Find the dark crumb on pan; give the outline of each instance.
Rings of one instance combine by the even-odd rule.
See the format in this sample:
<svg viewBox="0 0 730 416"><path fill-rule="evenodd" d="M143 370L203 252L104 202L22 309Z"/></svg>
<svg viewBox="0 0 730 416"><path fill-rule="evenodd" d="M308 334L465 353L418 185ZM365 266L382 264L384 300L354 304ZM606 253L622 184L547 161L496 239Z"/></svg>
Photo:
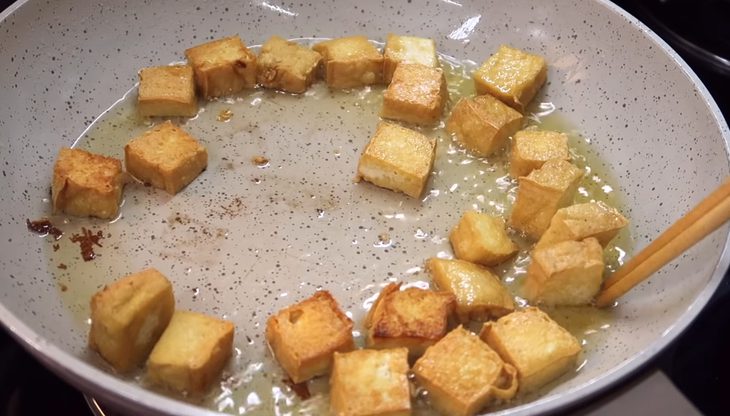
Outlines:
<svg viewBox="0 0 730 416"><path fill-rule="evenodd" d="M68 268L66 264L62 263L58 264L57 268L62 270L66 270Z"/></svg>
<svg viewBox="0 0 730 416"><path fill-rule="evenodd" d="M94 246L102 247L99 241L104 238L101 230L94 233L82 226L82 234L73 234L70 240L75 243L79 244L81 251L82 257L84 261L91 261L96 257L96 253L94 251Z"/></svg>
<svg viewBox="0 0 730 416"><path fill-rule="evenodd" d="M59 284L59 286L62 292L66 292L68 289L68 287L64 284Z"/></svg>
<svg viewBox="0 0 730 416"><path fill-rule="evenodd" d="M59 240L63 234L63 232L52 224L50 220L46 218L35 221L26 220L26 225L29 231L33 232L42 236L51 235L53 236L55 240Z"/></svg>

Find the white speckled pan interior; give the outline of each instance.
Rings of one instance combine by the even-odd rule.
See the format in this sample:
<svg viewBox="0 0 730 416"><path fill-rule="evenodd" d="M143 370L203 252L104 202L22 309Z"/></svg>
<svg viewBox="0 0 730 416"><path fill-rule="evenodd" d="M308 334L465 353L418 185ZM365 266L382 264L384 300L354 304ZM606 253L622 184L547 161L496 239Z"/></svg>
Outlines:
<svg viewBox="0 0 730 416"><path fill-rule="evenodd" d="M281 97L288 105L280 106L263 91L243 94L238 101L211 103L205 110L212 113L233 106L238 122L205 128L191 122L190 129L210 149L210 168L193 184L175 198L135 184L128 187L121 217L115 224L73 219L62 225L72 232L81 226L102 227L110 236L94 263L71 259L66 270L58 269L58 257L74 246L63 240L58 254L50 241L28 233L24 220L49 216L48 198L52 165L59 147L72 145L95 119L136 85L138 68L183 60L183 49L210 39L238 33L247 44L260 44L273 34L289 38L334 37L357 33L382 42L388 32L434 37L441 54L479 62L504 42L546 56L550 78L539 99L553 103L563 117L591 142L590 147L607 166L620 188L635 247L640 248L716 186L729 173L728 128L706 90L677 55L640 23L605 1L378 1L255 2L129 1L104 2L30 1L18 3L0 16L0 170L0 319L43 361L83 389L130 409L182 415L203 413L202 408L143 389L133 381L112 375L86 348L88 298L100 285L152 264L173 280L178 306L226 317L236 324L237 361L226 372L246 378L247 358L263 353L263 325L270 312L310 295L318 287L328 288L357 319L364 311L362 304L390 279L427 280L420 270L424 259L450 249L443 238L472 200L450 204L436 197L424 209L419 202L351 181L358 155L378 119L361 108L318 103L315 97ZM621 300L607 331L584 368L532 401L500 411L523 414L560 409L599 391L637 369L677 336L701 309L728 268L728 230L724 227ZM110 115L121 123L94 130L78 144L92 146L97 135L127 134L123 105ZM272 162L265 170L251 164L251 158L264 153ZM105 153L121 158L124 138L117 147L98 147ZM386 232L391 244L386 248L377 243ZM322 100L337 100L327 95L319 86ZM489 211L488 201L476 207Z"/></svg>

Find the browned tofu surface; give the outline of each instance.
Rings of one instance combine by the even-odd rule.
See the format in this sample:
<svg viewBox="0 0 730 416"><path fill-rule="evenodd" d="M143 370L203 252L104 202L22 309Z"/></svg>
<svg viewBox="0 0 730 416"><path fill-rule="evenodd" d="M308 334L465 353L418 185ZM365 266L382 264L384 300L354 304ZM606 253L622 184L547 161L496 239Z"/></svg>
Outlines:
<svg viewBox="0 0 730 416"><path fill-rule="evenodd" d="M194 312L177 310L173 315L172 319L152 351L147 362L147 379L153 383L170 389L195 395L203 395L215 380L219 378L224 367L231 355L234 335L234 325L230 322Z"/></svg>
<svg viewBox="0 0 730 416"><path fill-rule="evenodd" d="M368 330L367 345L374 348L387 348L404 347L409 349L411 357L420 356L426 348L437 341L446 334L449 316L453 313L455 306L454 296L450 293L442 291L438 292L416 288L408 288L400 291L400 284L391 283L382 290L380 295L371 308L365 322L365 326Z"/></svg>
<svg viewBox="0 0 730 416"><path fill-rule="evenodd" d="M194 180L207 166L208 154L206 148L186 132L173 124L169 120L154 127L138 137L131 140L125 147L125 164L128 172L141 181L157 188L163 189L174 195Z"/></svg>
<svg viewBox="0 0 730 416"><path fill-rule="evenodd" d="M530 307L523 310L514 312L501 318L495 322L489 322L484 325L480 335L505 361L513 365L517 370L519 376L520 392L534 391L572 369L575 365L581 349L579 341L572 335L554 321L546 314L536 307Z"/></svg>
<svg viewBox="0 0 730 416"><path fill-rule="evenodd" d="M484 157L489 156L499 151L505 146L507 139L521 128L523 121L523 115L491 95L482 95L471 98L462 98L452 110L446 124L447 131L455 136L459 143L476 156Z"/></svg>
<svg viewBox="0 0 730 416"><path fill-rule="evenodd" d="M415 364L413 368L417 382L428 390L431 404L444 415L467 416L476 414L495 399L508 400L514 396L518 387L516 371L510 364L504 363L500 356L474 334L459 326L434 345L428 348L425 353Z"/></svg>
<svg viewBox="0 0 730 416"><path fill-rule="evenodd" d="M403 62L410 63L416 63L430 67L435 68L439 66L434 39L388 34L386 40L383 54L384 56L384 83L389 84L398 65Z"/></svg>
<svg viewBox="0 0 730 416"><path fill-rule="evenodd" d="M52 186L52 201L54 213L63 212L70 215L83 217L90 216L106 219L111 219L116 217L118 213L126 178L123 172L120 160L88 152L80 149L62 148L59 152L54 166Z"/></svg>
<svg viewBox="0 0 730 416"><path fill-rule="evenodd" d="M318 68L322 60L322 56L316 52L295 42L288 41L278 36L272 36L263 45L257 60L257 80L262 86L293 93L302 93L306 91L316 78Z"/></svg>
<svg viewBox="0 0 730 416"><path fill-rule="evenodd" d="M116 371L127 372L144 362L155 344L167 326L173 314L175 301L171 284L157 269L148 269L141 272L129 275L105 287L91 298L91 327L89 335L89 346L100 354Z"/></svg>
<svg viewBox="0 0 730 416"><path fill-rule="evenodd" d="M353 323L341 310L334 298L327 291L319 291L310 298L282 310L268 319L266 329L266 338L276 358L295 384L317 376L330 373L333 353L350 351L355 348L352 333Z"/></svg>
<svg viewBox="0 0 730 416"><path fill-rule="evenodd" d="M408 358L408 350L404 348L378 350L356 350L351 352L339 353L335 352L332 373L330 380L330 397L332 414L336 416L384 416L411 415L411 401L410 388L407 374L409 369Z"/></svg>
<svg viewBox="0 0 730 416"><path fill-rule="evenodd" d="M536 247L541 247L568 240L580 240L590 237L595 237L604 248L615 236L618 232L628 224L628 220L617 210L600 201L572 205L558 210L552 218L548 228L537 243Z"/></svg>
<svg viewBox="0 0 730 416"><path fill-rule="evenodd" d="M416 63L401 63L395 70L390 84L383 95L383 106L381 112L383 118L398 120L420 125L432 125L438 123L442 115L444 106L448 98L448 92L443 71L439 68L435 68Z"/></svg>
<svg viewBox="0 0 730 416"><path fill-rule="evenodd" d="M532 171L527 177L520 177L517 195L510 218L510 225L516 229L523 232L532 239L539 239L547 229L553 216L558 209L571 204L580 181L583 176L583 171L567 161L557 159L553 159L544 163L542 167Z"/></svg>
<svg viewBox="0 0 730 416"><path fill-rule="evenodd" d="M515 254L519 249L506 233L504 220L491 215L474 211L466 211L450 234L450 240L455 256L459 259L488 266L493 266L503 262Z"/></svg>
<svg viewBox="0 0 730 416"><path fill-rule="evenodd" d="M524 111L526 107L532 100L547 78L547 64L541 56L530 54L503 44L500 49L479 67L474 73L475 88L478 94L492 94L507 104L520 111Z"/></svg>
<svg viewBox="0 0 730 416"><path fill-rule="evenodd" d="M241 91L246 88L252 88L256 85L257 67L255 54L249 50L238 36L232 36L208 42L188 49L184 52L194 71L196 84L202 96L206 98L213 98L233 94Z"/></svg>
<svg viewBox="0 0 730 416"><path fill-rule="evenodd" d="M144 68L140 70L139 75L140 81L138 91L138 111L143 116L176 116L191 117L197 115L198 105L195 90L194 76L192 67L187 65L177 65L175 66L161 66Z"/></svg>
<svg viewBox="0 0 730 416"><path fill-rule="evenodd" d="M416 131L389 122L381 122L359 160L357 177L381 187L404 193L417 199L424 191L434 163L436 142Z"/></svg>
<svg viewBox="0 0 730 416"><path fill-rule="evenodd" d="M531 129L518 131L514 134L511 148L510 159L510 175L514 177L525 176L534 170L540 168L548 160L553 159L570 160L568 144L568 136L564 133Z"/></svg>
<svg viewBox="0 0 730 416"><path fill-rule="evenodd" d="M456 301L456 311L460 321L465 324L470 320L485 320L489 318L497 318L514 310L514 303L511 295L498 276L485 267L467 261L432 258L427 261L427 267L431 274L432 280L438 288L454 294Z"/></svg>
<svg viewBox="0 0 730 416"><path fill-rule="evenodd" d="M371 44L365 36L352 36L324 41L316 44L311 48L323 56L325 79L328 87L341 89L352 88L381 83L383 78L383 57L376 47Z"/></svg>

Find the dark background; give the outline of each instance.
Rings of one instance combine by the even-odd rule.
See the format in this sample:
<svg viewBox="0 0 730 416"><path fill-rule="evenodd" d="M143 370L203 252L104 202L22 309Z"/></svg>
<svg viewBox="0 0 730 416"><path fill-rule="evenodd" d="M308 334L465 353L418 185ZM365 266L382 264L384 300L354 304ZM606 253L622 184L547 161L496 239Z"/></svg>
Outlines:
<svg viewBox="0 0 730 416"><path fill-rule="evenodd" d="M729 415L730 403L730 275L726 274L725 279L709 304L687 331L662 354L626 382L635 382L658 367L667 374L674 383L702 413L709 415ZM730 64L726 70L705 52L730 58L730 0L652 0L638 1L616 0L615 2L655 30L683 56L707 87L721 108L726 119L730 119ZM0 326L0 415L47 415L51 414L78 415L90 414L82 394L69 386L44 368L24 350ZM0 0L0 10L4 10L13 2ZM663 400L653 397L646 400ZM692 45L699 46L700 52Z"/></svg>

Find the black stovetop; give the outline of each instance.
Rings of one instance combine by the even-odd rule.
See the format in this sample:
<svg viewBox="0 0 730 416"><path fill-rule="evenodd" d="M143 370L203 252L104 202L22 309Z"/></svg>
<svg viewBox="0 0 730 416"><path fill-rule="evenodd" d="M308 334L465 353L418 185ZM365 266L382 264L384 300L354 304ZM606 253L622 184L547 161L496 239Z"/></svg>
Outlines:
<svg viewBox="0 0 730 416"><path fill-rule="evenodd" d="M722 59L713 61L713 56L730 58L730 0L651 0L639 1L615 0L619 5L646 23L675 48L692 67L718 103L726 118L730 121L730 60L726 69L722 67ZM726 274L725 279L709 304L687 331L643 371L660 368L701 412L708 415L725 415L730 407L730 353L730 274ZM0 415L20 416L56 414L83 415L91 414L82 394L48 371L16 343L0 325ZM4 10L11 2L0 0L0 10Z"/></svg>

